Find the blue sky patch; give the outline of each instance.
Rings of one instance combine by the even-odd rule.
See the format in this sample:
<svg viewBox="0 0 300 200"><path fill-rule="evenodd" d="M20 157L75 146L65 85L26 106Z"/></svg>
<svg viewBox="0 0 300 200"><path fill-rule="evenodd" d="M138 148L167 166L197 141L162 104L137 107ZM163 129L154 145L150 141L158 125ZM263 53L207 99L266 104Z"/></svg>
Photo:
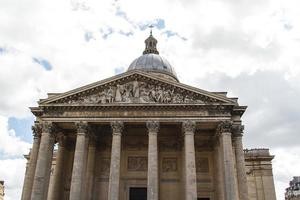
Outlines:
<svg viewBox="0 0 300 200"><path fill-rule="evenodd" d="M94 38L93 35L93 33L89 31L87 31L87 33L86 31L84 35L85 41L89 42L90 40Z"/></svg>
<svg viewBox="0 0 300 200"><path fill-rule="evenodd" d="M33 61L34 62L42 66L45 70L50 71L52 68L52 66L49 61L45 60L47 59L33 57L32 59Z"/></svg>
<svg viewBox="0 0 300 200"><path fill-rule="evenodd" d="M0 55L5 53L7 51L4 47L0 47Z"/></svg>
<svg viewBox="0 0 300 200"><path fill-rule="evenodd" d="M105 29L101 28L100 31L101 35L102 33L102 37L103 39L107 39L108 36L114 33L114 30L110 27L109 27Z"/></svg>
<svg viewBox="0 0 300 200"><path fill-rule="evenodd" d="M121 30L121 31L118 32L119 34L124 35L128 37L134 34L133 33L133 32L128 31L130 32L125 32Z"/></svg>
<svg viewBox="0 0 300 200"><path fill-rule="evenodd" d="M125 71L124 67L117 67L115 68L114 69L114 74L116 75L124 72Z"/></svg>
<svg viewBox="0 0 300 200"><path fill-rule="evenodd" d="M165 23L164 19L159 18L157 19L156 19L149 21L145 23L142 23L138 24L139 29L143 31L150 28L148 27L151 25L155 26L153 27L156 28L160 30L165 28Z"/></svg>
<svg viewBox="0 0 300 200"><path fill-rule="evenodd" d="M27 142L32 143L32 133L31 126L32 126L34 122L34 118L32 115L31 117L19 119L14 117L10 117L8 120L8 128L10 129L14 129L16 133L16 136L20 137L23 140Z"/></svg>
<svg viewBox="0 0 300 200"><path fill-rule="evenodd" d="M181 36L176 32L174 32L170 30L165 30L167 31L162 32L167 35L168 39L170 37L176 36L185 41L188 39L186 38Z"/></svg>

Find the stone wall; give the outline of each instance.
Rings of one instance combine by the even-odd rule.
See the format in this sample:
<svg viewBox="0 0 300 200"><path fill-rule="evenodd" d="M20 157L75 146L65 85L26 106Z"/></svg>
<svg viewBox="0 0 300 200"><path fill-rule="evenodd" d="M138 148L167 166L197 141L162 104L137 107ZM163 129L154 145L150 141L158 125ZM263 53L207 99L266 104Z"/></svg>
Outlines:
<svg viewBox="0 0 300 200"><path fill-rule="evenodd" d="M4 181L0 181L0 200L4 200Z"/></svg>
<svg viewBox="0 0 300 200"><path fill-rule="evenodd" d="M269 154L269 149L248 149L244 150L246 165L246 170L248 185L249 196L249 200L276 200L275 188L274 184L272 168L272 159L275 157Z"/></svg>

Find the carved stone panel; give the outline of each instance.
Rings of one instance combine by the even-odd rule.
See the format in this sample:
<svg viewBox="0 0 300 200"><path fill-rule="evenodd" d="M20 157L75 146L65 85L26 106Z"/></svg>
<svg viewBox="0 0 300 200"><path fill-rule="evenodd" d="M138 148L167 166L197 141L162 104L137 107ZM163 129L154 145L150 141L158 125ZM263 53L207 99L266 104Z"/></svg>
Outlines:
<svg viewBox="0 0 300 200"><path fill-rule="evenodd" d="M148 164L147 157L143 157L141 156L139 157L128 157L127 168L128 171L147 171L147 168Z"/></svg>
<svg viewBox="0 0 300 200"><path fill-rule="evenodd" d="M142 80L139 81L135 80L130 80L126 82L121 83L113 82L109 84L90 91L87 91L83 94L79 94L75 96L62 99L56 101L55 103L76 104L105 104L118 102L127 103L163 103L167 104L194 103L207 103L220 102L219 100L200 94L171 85L163 83L157 82L155 83L150 81Z"/></svg>
<svg viewBox="0 0 300 200"><path fill-rule="evenodd" d="M207 157L198 157L200 158L196 158L196 172L199 173L209 173L209 161Z"/></svg>
<svg viewBox="0 0 300 200"><path fill-rule="evenodd" d="M169 172L177 172L178 169L177 164L177 158L172 158L166 157L168 158L163 158L162 163L162 171L166 173Z"/></svg>

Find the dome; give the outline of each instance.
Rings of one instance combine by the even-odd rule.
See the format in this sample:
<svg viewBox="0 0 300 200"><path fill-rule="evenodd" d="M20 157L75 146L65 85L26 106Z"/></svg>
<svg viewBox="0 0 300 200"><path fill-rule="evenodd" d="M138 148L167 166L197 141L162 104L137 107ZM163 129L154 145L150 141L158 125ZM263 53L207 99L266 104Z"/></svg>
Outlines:
<svg viewBox="0 0 300 200"><path fill-rule="evenodd" d="M167 60L161 56L157 54L151 53L148 54L145 54L135 59L130 65L128 69L128 71L135 70L141 70L149 72L160 73L171 76L171 77L176 79L178 82L176 72Z"/></svg>
<svg viewBox="0 0 300 200"><path fill-rule="evenodd" d="M152 30L149 37L145 40L145 44L146 46L142 56L139 57L134 60L130 65L127 71L136 70L140 70L148 72L153 73L167 79L179 82L178 81L176 73L172 66L170 64L164 57L160 56L158 50L156 49L157 41L152 35Z"/></svg>

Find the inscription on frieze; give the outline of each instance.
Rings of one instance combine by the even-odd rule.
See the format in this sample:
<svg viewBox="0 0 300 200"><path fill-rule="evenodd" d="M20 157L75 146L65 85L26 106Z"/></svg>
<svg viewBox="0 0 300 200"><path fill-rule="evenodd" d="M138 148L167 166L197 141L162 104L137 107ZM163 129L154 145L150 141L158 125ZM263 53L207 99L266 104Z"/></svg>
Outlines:
<svg viewBox="0 0 300 200"><path fill-rule="evenodd" d="M132 151L136 151L147 150L148 146L147 141L147 139L142 137L137 137L139 138L130 138L126 139L125 146L126 149Z"/></svg>
<svg viewBox="0 0 300 200"><path fill-rule="evenodd" d="M139 157L128 157L127 167L128 171L147 171L147 157L143 157L141 156Z"/></svg>
<svg viewBox="0 0 300 200"><path fill-rule="evenodd" d="M198 157L200 158L196 158L196 172L199 173L209 173L209 161L207 157Z"/></svg>
<svg viewBox="0 0 300 200"><path fill-rule="evenodd" d="M175 140L162 140L164 141L160 141L159 144L160 151L166 152L179 151L181 146L180 142Z"/></svg>
<svg viewBox="0 0 300 200"><path fill-rule="evenodd" d="M167 104L194 103L209 103L220 102L219 100L209 97L193 92L171 85L150 82L133 80L126 83L118 83L116 82L106 86L100 88L89 93L74 96L70 98L57 100L55 103L76 104L106 104L118 102L127 103L163 103Z"/></svg>
<svg viewBox="0 0 300 200"><path fill-rule="evenodd" d="M177 170L177 158L163 158L162 163L162 171L167 173L168 172L176 172Z"/></svg>

